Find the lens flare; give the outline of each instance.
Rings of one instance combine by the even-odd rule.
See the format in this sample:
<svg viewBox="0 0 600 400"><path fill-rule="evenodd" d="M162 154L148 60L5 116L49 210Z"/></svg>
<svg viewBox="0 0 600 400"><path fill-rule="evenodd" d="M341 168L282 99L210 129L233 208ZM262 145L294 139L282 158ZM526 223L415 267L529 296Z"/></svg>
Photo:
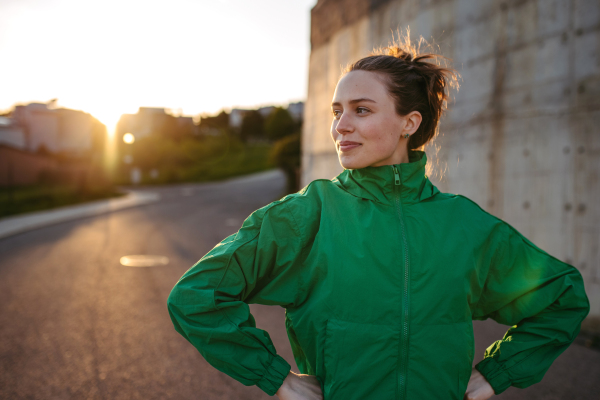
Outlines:
<svg viewBox="0 0 600 400"><path fill-rule="evenodd" d="M123 141L128 144L130 144L134 143L135 139L135 136L131 133L125 133L123 136Z"/></svg>

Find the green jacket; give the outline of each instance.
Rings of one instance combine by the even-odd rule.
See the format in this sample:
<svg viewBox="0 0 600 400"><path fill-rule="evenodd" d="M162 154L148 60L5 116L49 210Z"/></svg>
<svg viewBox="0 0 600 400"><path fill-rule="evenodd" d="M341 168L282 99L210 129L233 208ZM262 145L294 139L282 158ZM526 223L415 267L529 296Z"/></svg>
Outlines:
<svg viewBox="0 0 600 400"><path fill-rule="evenodd" d="M299 192L286 196L250 214L238 232L224 239L183 275L169 294L168 309L176 330L195 346L208 363L245 385L256 385L270 395L275 395L292 366L277 354L268 332L257 328L248 303L284 306L287 331L299 373L315 375L321 383L325 400L380 399L463 399L471 372L474 355L472 320L492 319L510 327L502 339L491 344L476 367L488 380L498 395L512 385L521 389L540 381L551 364L574 340L590 307L580 271L541 250L509 224L492 215L464 196L440 192L425 175L426 153L411 150L408 163L346 170L332 180L315 180Z"/></svg>

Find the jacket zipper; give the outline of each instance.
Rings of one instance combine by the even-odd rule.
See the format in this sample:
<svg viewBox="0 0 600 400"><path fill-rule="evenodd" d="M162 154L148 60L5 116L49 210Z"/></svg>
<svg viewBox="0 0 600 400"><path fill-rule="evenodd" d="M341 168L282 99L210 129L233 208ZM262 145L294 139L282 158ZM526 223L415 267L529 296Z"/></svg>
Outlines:
<svg viewBox="0 0 600 400"><path fill-rule="evenodd" d="M406 399L406 387L408 355L409 325L409 266L408 247L404 223L403 217L402 206L400 199L400 190L401 180L396 166L392 165L395 181L394 190L396 194L395 199L397 212L400 220L404 252L404 277L403 296L404 302L403 306L402 337L402 345L400 381L400 390L401 399Z"/></svg>

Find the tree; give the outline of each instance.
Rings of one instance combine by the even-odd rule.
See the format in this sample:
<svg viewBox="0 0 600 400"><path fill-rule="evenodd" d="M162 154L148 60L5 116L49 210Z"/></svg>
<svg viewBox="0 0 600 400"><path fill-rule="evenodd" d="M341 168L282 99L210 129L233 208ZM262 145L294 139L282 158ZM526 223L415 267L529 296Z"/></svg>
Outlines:
<svg viewBox="0 0 600 400"><path fill-rule="evenodd" d="M268 138L272 140L277 140L296 132L296 125L293 119L287 110L277 106L270 114L265 123L265 130Z"/></svg>
<svg viewBox="0 0 600 400"><path fill-rule="evenodd" d="M245 142L252 137L257 138L264 137L265 131L264 124L264 120L262 116L259 112L255 110L251 110L246 113L243 118L240 133L240 137L243 142Z"/></svg>
<svg viewBox="0 0 600 400"><path fill-rule="evenodd" d="M229 114L222 110L218 115L214 116L204 116L200 118L199 128L200 132L205 134L213 132L225 132L229 130Z"/></svg>
<svg viewBox="0 0 600 400"><path fill-rule="evenodd" d="M299 177L301 158L301 137L300 133L294 133L296 134L289 135L275 142L270 154L272 162L285 172L287 179L287 193L293 193L299 190Z"/></svg>

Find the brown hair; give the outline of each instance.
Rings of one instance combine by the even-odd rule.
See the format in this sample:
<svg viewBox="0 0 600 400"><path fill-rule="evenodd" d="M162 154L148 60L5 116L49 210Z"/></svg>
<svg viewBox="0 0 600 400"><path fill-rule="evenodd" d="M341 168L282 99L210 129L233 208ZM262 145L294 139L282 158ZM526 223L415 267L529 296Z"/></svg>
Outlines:
<svg viewBox="0 0 600 400"><path fill-rule="evenodd" d="M411 135L408 144L408 149L418 149L428 143L439 131L439 120L447 106L447 100L449 96L448 87L459 87L457 80L460 76L458 72L445 66L449 59L441 55L430 53L420 53L421 44L427 42L421 37L416 47L410 43L410 32L408 28L405 36L399 35L399 41L395 41L386 47L376 49L369 55L349 65L343 70L343 74L358 70L375 72L381 75L391 96L395 99L395 110L399 115L404 116L413 111L418 111L422 116L421 124L415 133Z"/></svg>

